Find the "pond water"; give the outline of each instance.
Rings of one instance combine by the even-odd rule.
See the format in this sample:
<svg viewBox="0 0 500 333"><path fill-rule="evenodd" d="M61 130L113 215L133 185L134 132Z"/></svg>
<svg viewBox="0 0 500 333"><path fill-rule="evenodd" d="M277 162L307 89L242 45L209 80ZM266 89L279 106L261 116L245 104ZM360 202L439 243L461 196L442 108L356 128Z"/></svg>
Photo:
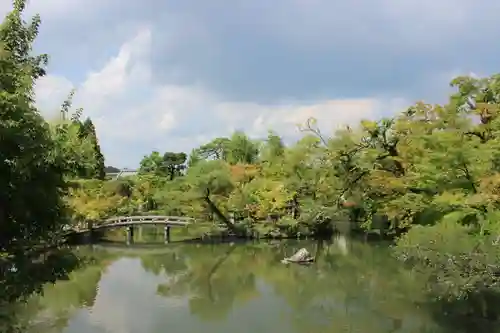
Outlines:
<svg viewBox="0 0 500 333"><path fill-rule="evenodd" d="M114 244L82 246L71 250L79 257L93 257L92 261L71 272L69 278L45 285L43 295L32 297L27 304L18 310L18 320L25 325L24 332L48 333L157 333L170 332L241 333L294 332L298 333L359 332L381 333L398 332L458 332L435 321L436 313L421 305L424 301L422 287L412 275L391 258L386 245L373 245L349 240L339 236L331 242L294 241L207 245L180 243L165 245L141 245L127 246ZM317 262L308 266L281 264L281 259L302 247L306 247L317 258Z"/></svg>

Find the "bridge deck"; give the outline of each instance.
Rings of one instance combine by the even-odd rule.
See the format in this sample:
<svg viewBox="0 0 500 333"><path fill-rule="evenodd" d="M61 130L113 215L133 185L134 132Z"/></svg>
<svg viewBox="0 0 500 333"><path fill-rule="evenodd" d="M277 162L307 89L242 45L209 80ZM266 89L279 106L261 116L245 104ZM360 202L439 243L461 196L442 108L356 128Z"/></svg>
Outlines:
<svg viewBox="0 0 500 333"><path fill-rule="evenodd" d="M176 226L186 226L194 222L195 220L189 217L171 216L121 216L106 219L98 223L91 226L92 230L106 229L118 227L125 227L137 225L153 225ZM86 232L90 230L90 228L86 228L67 230L71 233L82 233Z"/></svg>

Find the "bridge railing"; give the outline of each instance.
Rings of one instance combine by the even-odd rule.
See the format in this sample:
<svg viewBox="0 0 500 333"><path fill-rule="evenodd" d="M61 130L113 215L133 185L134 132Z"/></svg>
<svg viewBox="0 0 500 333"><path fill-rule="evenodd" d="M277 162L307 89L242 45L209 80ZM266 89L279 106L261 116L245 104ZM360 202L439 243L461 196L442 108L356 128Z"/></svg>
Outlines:
<svg viewBox="0 0 500 333"><path fill-rule="evenodd" d="M169 225L167 224L182 226L186 226L196 221L195 219L188 217L177 216L145 215L141 215L137 216L119 216L106 219L91 224L90 229L98 229L112 227L117 226L124 226L136 224L138 225L157 224L162 224ZM89 229L89 224L85 225L82 225L78 227L73 227L65 228L65 231L82 232Z"/></svg>
<svg viewBox="0 0 500 333"><path fill-rule="evenodd" d="M103 220L99 224L116 222L121 221L119 222L134 221L157 221L155 220L164 221L179 221L194 222L194 218L188 217L177 216L145 215L140 215L136 216L121 216L113 217Z"/></svg>

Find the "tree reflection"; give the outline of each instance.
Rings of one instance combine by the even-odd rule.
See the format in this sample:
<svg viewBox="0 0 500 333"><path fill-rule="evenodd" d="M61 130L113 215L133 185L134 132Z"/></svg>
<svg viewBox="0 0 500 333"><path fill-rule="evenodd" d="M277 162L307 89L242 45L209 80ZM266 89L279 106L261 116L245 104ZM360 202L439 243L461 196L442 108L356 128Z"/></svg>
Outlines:
<svg viewBox="0 0 500 333"><path fill-rule="evenodd" d="M200 246L186 245L179 251L185 260L187 267L186 271L173 277L170 283L158 286L158 293L167 297L176 296L188 296L191 312L204 320L217 320L225 317L235 303L247 300L257 295L255 287L255 280L254 275L249 268L241 265L244 260L249 259L241 253L244 248L227 245L207 246Z"/></svg>
<svg viewBox="0 0 500 333"><path fill-rule="evenodd" d="M158 293L166 297L188 297L191 313L204 320L222 320L234 309L257 297L261 291L258 285L265 285L275 296L284 300L291 311L290 319L298 332L341 332L351 331L390 332L420 332L435 328L431 315L414 304L423 302L422 287L409 272L402 269L400 264L392 259L386 246L375 247L364 243L349 243L349 254L346 254L346 244L339 246L335 243L305 244L316 257L318 261L311 266L283 265L279 260L302 247L305 243L283 242L271 244L259 243L243 245L219 245L215 246L186 244L178 246L176 260L185 262L185 268L172 273L169 282L158 286Z"/></svg>
<svg viewBox="0 0 500 333"><path fill-rule="evenodd" d="M158 275L164 272L170 276L173 276L179 273L186 271L188 267L187 267L184 256L180 255L178 251L173 251L154 255L146 255L140 256L142 265L145 271Z"/></svg>
<svg viewBox="0 0 500 333"><path fill-rule="evenodd" d="M0 289L4 300L22 299L34 291L43 291L43 296L34 296L17 307L4 305L1 332L12 332L16 328L26 332L62 332L76 309L93 307L97 292L97 286L106 267L118 257L135 257L141 259L142 269L161 278L165 282L157 285L157 294L165 298L187 298L190 314L203 321L224 322L232 313L248 311L247 305L252 304L275 316L286 315L280 320L292 325L295 332L385 332L490 332L499 332L497 325L498 314L493 305L500 301L497 295L477 295L466 301L450 303L432 302L424 292L428 281L403 267L391 257L389 248L385 245L375 245L343 240L340 245L334 241L321 243L288 241L284 242L210 245L178 244L158 249L121 249L114 253L109 249L100 251L87 249L54 251L39 258L15 262L17 272L6 269L14 262L3 261L2 272L6 277ZM314 264L306 266L281 264L281 259L292 254L302 247L306 247L317 259ZM15 320L8 316L14 311L19 314Z"/></svg>
<svg viewBox="0 0 500 333"><path fill-rule="evenodd" d="M97 286L104 267L108 262L86 248L81 249L59 249L35 256L26 256L13 258L2 262L2 289L1 319L0 332L60 332L66 325L73 310L86 306L92 306L96 296ZM48 321L41 318L50 318L50 325L46 327L39 327Z"/></svg>

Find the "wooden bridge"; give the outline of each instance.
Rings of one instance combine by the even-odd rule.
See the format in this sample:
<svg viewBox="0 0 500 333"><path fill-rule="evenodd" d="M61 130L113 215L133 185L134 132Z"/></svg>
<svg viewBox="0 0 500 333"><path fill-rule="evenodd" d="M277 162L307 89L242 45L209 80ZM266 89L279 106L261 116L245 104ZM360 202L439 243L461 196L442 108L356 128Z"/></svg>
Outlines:
<svg viewBox="0 0 500 333"><path fill-rule="evenodd" d="M99 230L123 227L125 227L127 231L127 243L133 242L134 230L135 226L151 225L164 226L164 236L165 242L170 242L170 228L176 226L183 227L187 226L195 221L193 218L176 216L154 216L122 216L105 219L97 223L90 221L87 224L85 228L71 229L67 230L66 236L81 234L85 234L91 237L93 232Z"/></svg>

